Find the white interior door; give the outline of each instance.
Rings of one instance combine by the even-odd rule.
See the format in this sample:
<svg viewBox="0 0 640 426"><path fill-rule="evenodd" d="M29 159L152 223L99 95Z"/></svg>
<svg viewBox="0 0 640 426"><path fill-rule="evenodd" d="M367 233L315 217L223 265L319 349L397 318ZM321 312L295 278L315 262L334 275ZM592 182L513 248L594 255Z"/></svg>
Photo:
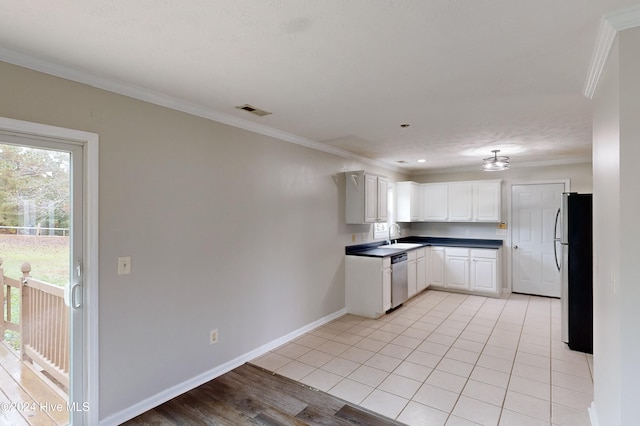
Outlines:
<svg viewBox="0 0 640 426"><path fill-rule="evenodd" d="M556 213L561 204L562 194L565 190L564 183L512 185L512 252L513 292L554 297L560 298L561 294L561 275L556 266L554 252L554 227Z"/></svg>

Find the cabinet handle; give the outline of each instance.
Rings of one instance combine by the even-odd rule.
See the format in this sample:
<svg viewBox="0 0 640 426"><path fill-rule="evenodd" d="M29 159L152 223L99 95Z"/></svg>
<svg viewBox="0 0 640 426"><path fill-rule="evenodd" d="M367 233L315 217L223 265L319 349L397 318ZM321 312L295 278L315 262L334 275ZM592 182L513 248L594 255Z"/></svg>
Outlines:
<svg viewBox="0 0 640 426"><path fill-rule="evenodd" d="M519 246L515 245L514 244L513 249L518 249L518 247Z"/></svg>

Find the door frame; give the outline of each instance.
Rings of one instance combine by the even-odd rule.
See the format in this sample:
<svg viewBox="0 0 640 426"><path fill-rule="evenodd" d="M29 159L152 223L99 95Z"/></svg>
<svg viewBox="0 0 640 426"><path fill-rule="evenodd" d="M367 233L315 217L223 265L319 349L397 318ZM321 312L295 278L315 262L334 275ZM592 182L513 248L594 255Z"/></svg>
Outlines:
<svg viewBox="0 0 640 426"><path fill-rule="evenodd" d="M84 217L83 230L83 257L84 269L83 290L85 303L84 314L84 364L83 369L86 373L84 395L89 408L84 417L84 424L91 425L99 423L99 339L98 312L99 266L98 257L99 251L98 238L99 234L98 211L98 189L99 151L98 147L99 139L98 134L77 130L19 120L0 117L0 130L22 134L69 141L83 146L83 159L84 165L83 178L83 213Z"/></svg>
<svg viewBox="0 0 640 426"><path fill-rule="evenodd" d="M513 225L512 198L513 186L532 185L559 184L564 184L564 192L570 192L570 178L564 179L535 180L531 181L514 181L510 182L507 195L508 215L508 223ZM513 280L513 273L512 238L513 226L508 227L507 239L504 241L507 248L507 269L508 285L505 291L512 294Z"/></svg>

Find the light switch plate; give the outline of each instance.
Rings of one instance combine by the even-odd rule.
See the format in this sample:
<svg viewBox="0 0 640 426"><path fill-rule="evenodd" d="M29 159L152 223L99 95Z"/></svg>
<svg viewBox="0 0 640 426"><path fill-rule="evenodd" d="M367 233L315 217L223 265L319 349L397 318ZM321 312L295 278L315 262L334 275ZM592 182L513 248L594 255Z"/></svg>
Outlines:
<svg viewBox="0 0 640 426"><path fill-rule="evenodd" d="M124 257L119 257L118 260L118 275L123 275L132 273L131 272L131 256L128 256Z"/></svg>

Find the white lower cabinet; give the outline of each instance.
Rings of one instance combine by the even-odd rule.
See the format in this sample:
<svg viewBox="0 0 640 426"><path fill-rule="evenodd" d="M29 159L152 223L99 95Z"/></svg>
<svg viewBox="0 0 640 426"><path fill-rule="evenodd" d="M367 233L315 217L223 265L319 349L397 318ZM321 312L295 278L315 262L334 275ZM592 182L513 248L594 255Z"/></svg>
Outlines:
<svg viewBox="0 0 640 426"><path fill-rule="evenodd" d="M417 292L417 250L412 250L407 253L408 257L407 266L408 294L408 298L413 297Z"/></svg>
<svg viewBox="0 0 640 426"><path fill-rule="evenodd" d="M445 248L446 270L446 287L454 289L467 290L469 289L469 249L459 248Z"/></svg>
<svg viewBox="0 0 640 426"><path fill-rule="evenodd" d="M497 250L483 249L472 249L470 257L471 261L470 288L473 291L495 293L498 291L497 264Z"/></svg>
<svg viewBox="0 0 640 426"><path fill-rule="evenodd" d="M501 273L500 264L501 249L480 249L441 247L431 247L430 264L428 271L430 284L435 287L490 296L499 296L502 286L500 277Z"/></svg>
<svg viewBox="0 0 640 426"><path fill-rule="evenodd" d="M346 287L345 298L347 312L371 318L377 318L383 315L391 306L391 271L390 256L385 258L347 255L345 259L345 277Z"/></svg>
<svg viewBox="0 0 640 426"><path fill-rule="evenodd" d="M428 247L427 247L416 250L417 256L416 268L417 268L416 274L417 280L417 294L427 288L428 284L426 275L427 273L427 269L426 254Z"/></svg>

